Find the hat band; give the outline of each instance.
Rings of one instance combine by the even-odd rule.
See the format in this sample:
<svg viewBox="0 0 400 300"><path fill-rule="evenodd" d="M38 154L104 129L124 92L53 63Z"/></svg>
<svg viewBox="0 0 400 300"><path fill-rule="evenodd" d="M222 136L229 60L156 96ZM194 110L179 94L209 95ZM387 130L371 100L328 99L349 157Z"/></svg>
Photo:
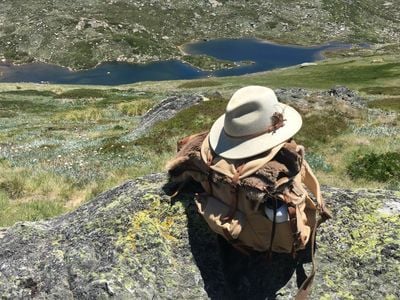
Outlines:
<svg viewBox="0 0 400 300"><path fill-rule="evenodd" d="M228 134L225 130L225 128L223 128L225 135L231 138L249 139L257 137L267 133L275 133L279 128L284 127L284 123L286 120L283 115L282 113L276 112L271 117L272 122L270 126L269 126L261 132L252 134L239 136L235 136Z"/></svg>

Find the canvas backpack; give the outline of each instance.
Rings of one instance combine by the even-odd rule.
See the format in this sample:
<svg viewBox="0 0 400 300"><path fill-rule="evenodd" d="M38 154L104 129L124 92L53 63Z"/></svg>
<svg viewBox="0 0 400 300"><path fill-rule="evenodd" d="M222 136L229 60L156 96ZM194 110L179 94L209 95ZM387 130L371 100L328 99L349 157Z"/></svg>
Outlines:
<svg viewBox="0 0 400 300"><path fill-rule="evenodd" d="M196 195L195 200L199 212L213 231L222 236L240 251L245 252L253 251L264 252L268 257L272 252L289 253L295 257L298 251L304 249L309 242L313 255L316 230L319 225L331 216L325 207L321 194L319 184L309 165L304 158L304 148L291 140L260 155L249 159L237 160L224 159L213 152L208 142L208 133L204 132L187 137L178 142L178 151L177 156L166 165L172 181L179 182L183 184L188 180L193 180L201 184L205 192ZM300 288L297 297L299 299L306 297L315 273L315 263L312 255L313 267L311 273ZM277 223L275 217L279 205L287 205L287 221ZM273 218L269 219L266 215L266 209L273 210Z"/></svg>

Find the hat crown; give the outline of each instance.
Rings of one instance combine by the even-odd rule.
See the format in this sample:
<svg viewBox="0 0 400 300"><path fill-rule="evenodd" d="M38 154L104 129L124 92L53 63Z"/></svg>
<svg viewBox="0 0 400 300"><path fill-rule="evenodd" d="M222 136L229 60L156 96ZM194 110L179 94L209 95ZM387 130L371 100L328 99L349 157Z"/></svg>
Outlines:
<svg viewBox="0 0 400 300"><path fill-rule="evenodd" d="M226 112L215 121L211 128L209 135L209 145L214 152L225 159L241 159L250 157L260 154L281 144L296 134L301 127L302 121L300 114L293 108L278 101L273 90L265 87L257 86L249 86L238 90L231 98L226 108Z"/></svg>
<svg viewBox="0 0 400 300"><path fill-rule="evenodd" d="M281 112L281 108L273 90L269 88L258 86L249 86L240 89L234 93L226 108L224 126L224 130L227 135L234 137L241 137L255 135L262 133L269 127L272 125L272 117L275 112Z"/></svg>

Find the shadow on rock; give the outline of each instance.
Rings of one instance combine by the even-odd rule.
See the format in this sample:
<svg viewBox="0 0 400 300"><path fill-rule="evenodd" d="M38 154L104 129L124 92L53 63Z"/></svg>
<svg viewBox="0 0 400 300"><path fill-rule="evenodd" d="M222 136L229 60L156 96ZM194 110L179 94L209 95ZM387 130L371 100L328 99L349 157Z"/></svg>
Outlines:
<svg viewBox="0 0 400 300"><path fill-rule="evenodd" d="M212 299L275 299L280 295L279 291L285 286L294 274L297 266L297 260L294 260L291 255L274 253L269 260L266 253L253 252L248 254L241 253L223 238L213 232L209 229L207 224L197 212L197 208L193 201L194 193L202 191L201 187L191 182L174 198L174 202L179 201L186 207L185 211L187 215L189 240L192 254L199 269L204 282L204 287L208 295ZM171 195L174 187L171 183L167 183L163 188L165 193ZM304 257L304 261L309 260ZM305 278L300 277L300 281Z"/></svg>

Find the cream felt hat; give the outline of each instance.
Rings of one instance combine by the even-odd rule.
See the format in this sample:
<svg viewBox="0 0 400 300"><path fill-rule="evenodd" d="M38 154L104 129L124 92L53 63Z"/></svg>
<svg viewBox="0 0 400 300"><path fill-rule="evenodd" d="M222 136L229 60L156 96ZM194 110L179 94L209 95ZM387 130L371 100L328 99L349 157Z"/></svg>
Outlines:
<svg viewBox="0 0 400 300"><path fill-rule="evenodd" d="M261 153L280 145L298 132L302 125L302 119L299 113L293 108L278 101L276 95L272 89L260 86L247 86L236 91L231 98L227 105L225 114L220 117L216 120L211 128L209 136L209 142L211 147L215 153L224 158L231 159L240 159L250 157Z"/></svg>

